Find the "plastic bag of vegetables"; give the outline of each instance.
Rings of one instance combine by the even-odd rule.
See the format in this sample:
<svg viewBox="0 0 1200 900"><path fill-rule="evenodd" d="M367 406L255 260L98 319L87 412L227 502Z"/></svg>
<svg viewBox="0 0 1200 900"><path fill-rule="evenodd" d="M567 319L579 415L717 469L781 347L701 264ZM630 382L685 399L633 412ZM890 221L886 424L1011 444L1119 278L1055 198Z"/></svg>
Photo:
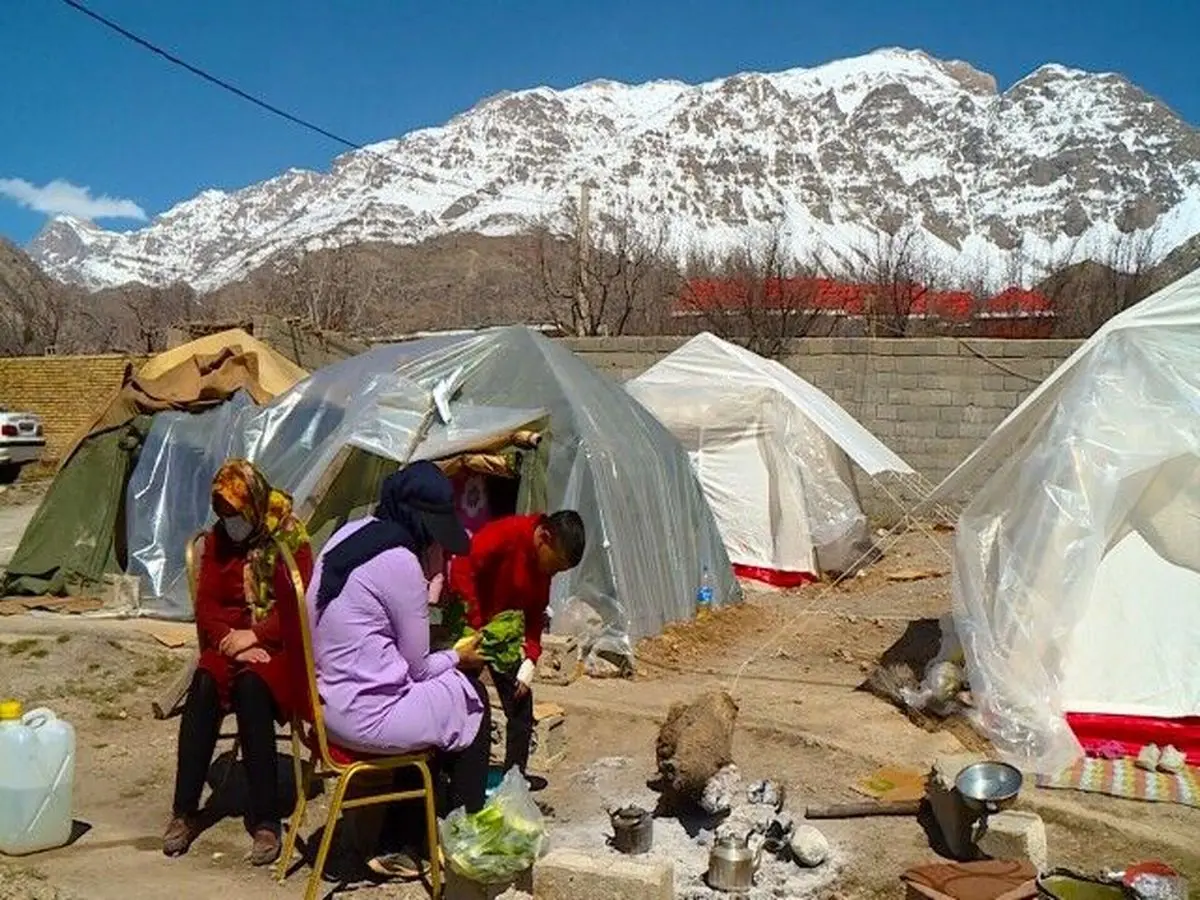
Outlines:
<svg viewBox="0 0 1200 900"><path fill-rule="evenodd" d="M449 814L441 826L442 847L449 865L460 875L478 884L493 885L511 881L534 864L544 851L546 843L546 827L544 817L536 804L520 771L514 767L506 775L494 794L479 812L468 814L460 807Z"/></svg>
<svg viewBox="0 0 1200 900"><path fill-rule="evenodd" d="M499 672L510 672L516 670L522 662L522 647L524 639L524 612L511 610L500 613L481 628L482 637L479 649L481 656ZM477 633L463 622L461 626L461 635L457 637L454 647L458 649Z"/></svg>

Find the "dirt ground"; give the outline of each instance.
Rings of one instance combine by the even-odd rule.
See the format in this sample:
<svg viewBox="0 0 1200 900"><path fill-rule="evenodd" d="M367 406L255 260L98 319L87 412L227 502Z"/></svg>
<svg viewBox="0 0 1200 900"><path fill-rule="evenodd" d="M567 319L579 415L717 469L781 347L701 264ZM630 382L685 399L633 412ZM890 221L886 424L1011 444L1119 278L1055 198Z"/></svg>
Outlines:
<svg viewBox="0 0 1200 900"><path fill-rule="evenodd" d="M602 848L606 806L643 798L654 763L654 737L670 703L717 684L732 690L740 708L735 757L746 781L769 777L787 786L789 808L798 815L806 804L860 800L850 786L885 763L926 769L938 753L964 751L955 734L922 730L889 704L861 688L868 672L897 646L933 645L936 619L949 608L949 534L920 531L905 535L871 571L840 586L813 585L791 592L748 591L747 602L640 645L638 676L631 680L585 680L564 688L537 686L537 697L566 708L568 752L539 798L549 812L554 845ZM227 898L299 897L309 869L300 869L282 888L243 861L248 841L238 819L228 817L203 834L186 857L168 861L159 850L172 790L176 721L155 722L148 701L185 664L186 651L169 651L154 642L79 634L38 637L7 634L0 619L0 683L3 694L50 706L75 724L79 738L75 815L88 828L71 847L0 864L0 898ZM1156 857L1175 865L1200 885L1200 810L1026 787L1022 802L1039 810L1047 824L1052 864L1095 869ZM910 864L937 859L922 824L910 818L874 818L822 823L838 860L829 877L796 896L853 898L900 896L899 875ZM355 884L354 895L365 899L426 896L414 886ZM306 825L306 836L318 828L324 811L319 800ZM899 569L928 575L912 582L888 580ZM698 844L691 849L690 866L707 856Z"/></svg>

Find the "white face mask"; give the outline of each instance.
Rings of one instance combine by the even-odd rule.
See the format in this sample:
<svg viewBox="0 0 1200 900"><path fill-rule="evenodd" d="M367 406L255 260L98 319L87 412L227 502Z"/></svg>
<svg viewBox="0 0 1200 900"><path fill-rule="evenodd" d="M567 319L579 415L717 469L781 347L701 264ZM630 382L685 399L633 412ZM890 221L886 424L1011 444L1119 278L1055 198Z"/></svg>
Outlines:
<svg viewBox="0 0 1200 900"><path fill-rule="evenodd" d="M235 543L243 543L249 538L253 530L251 523L241 516L222 518L222 523L227 536Z"/></svg>

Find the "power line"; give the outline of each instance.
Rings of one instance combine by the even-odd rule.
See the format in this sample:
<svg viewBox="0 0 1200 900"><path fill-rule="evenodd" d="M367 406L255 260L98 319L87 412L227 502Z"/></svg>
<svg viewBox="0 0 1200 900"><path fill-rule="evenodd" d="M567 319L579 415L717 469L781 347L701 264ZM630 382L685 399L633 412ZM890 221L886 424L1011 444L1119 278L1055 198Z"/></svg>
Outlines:
<svg viewBox="0 0 1200 900"><path fill-rule="evenodd" d="M429 174L379 153L360 143L350 140L278 107L179 57L149 40L130 31L119 24L90 9L78 0L60 0L67 6L85 15L128 40L204 80L266 111L351 149L362 152L400 172L422 179L428 178ZM548 200L531 197L524 197L498 189L482 188L438 174L437 181L474 193L483 192L497 197L557 209L560 205ZM456 200L462 198L430 190L433 194Z"/></svg>
<svg viewBox="0 0 1200 900"><path fill-rule="evenodd" d="M61 0L65 5L87 16L116 33L204 80L221 88L273 114L345 146L357 150L365 149L363 145L345 138L282 109L184 60L148 40L137 35L111 20L88 8L76 0Z"/></svg>

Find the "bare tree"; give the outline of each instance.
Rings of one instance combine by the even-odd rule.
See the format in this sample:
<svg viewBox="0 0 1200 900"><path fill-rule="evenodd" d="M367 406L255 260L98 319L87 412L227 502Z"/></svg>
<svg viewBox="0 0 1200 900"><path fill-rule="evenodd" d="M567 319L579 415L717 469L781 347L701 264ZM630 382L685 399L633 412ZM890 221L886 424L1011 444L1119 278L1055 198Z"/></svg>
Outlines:
<svg viewBox="0 0 1200 900"><path fill-rule="evenodd" d="M349 250L343 249L284 257L277 265L277 276L273 284L272 307L286 315L298 317L316 329L353 334L363 325L376 290L380 271L373 267L365 270L355 266Z"/></svg>
<svg viewBox="0 0 1200 900"><path fill-rule="evenodd" d="M660 323L665 302L673 292L677 274L667 255L667 231L664 224L644 231L635 227L629 201L614 212L600 211L585 218L573 200L565 204L562 214L567 223L567 235L558 236L548 220L536 229L533 248L524 265L533 293L554 325L565 333L578 336L619 335L631 330L652 330Z"/></svg>
<svg viewBox="0 0 1200 900"><path fill-rule="evenodd" d="M907 223L891 232L880 232L871 247L855 249L849 272L850 277L867 288L865 315L869 335L873 337L902 337L908 334L918 305L929 291L938 274L930 259L921 247L918 237L919 230L914 223Z"/></svg>
<svg viewBox="0 0 1200 900"><path fill-rule="evenodd" d="M1109 319L1143 299L1158 287L1157 255L1158 233L1156 228L1139 232L1123 233L1091 258L1076 262L1078 242L1073 243L1069 256L1062 258L1038 287L1048 299L1055 314L1056 334L1061 337L1082 338L1089 336Z"/></svg>
<svg viewBox="0 0 1200 900"><path fill-rule="evenodd" d="M119 290L119 297L125 313L115 335L115 342L133 352L156 353L166 348L168 330L173 326L191 319L197 309L197 300L191 288L181 283L164 288L154 288L143 285L129 285Z"/></svg>
<svg viewBox="0 0 1200 900"><path fill-rule="evenodd" d="M817 303L822 266L814 260L799 261L789 249L782 220L777 219L770 224L765 234L758 239L752 236L731 253L721 255L697 253L689 263L680 298L680 306L719 336L740 343L760 355L773 358L783 355L790 339L808 336L823 327L827 333L833 329L833 316Z"/></svg>

